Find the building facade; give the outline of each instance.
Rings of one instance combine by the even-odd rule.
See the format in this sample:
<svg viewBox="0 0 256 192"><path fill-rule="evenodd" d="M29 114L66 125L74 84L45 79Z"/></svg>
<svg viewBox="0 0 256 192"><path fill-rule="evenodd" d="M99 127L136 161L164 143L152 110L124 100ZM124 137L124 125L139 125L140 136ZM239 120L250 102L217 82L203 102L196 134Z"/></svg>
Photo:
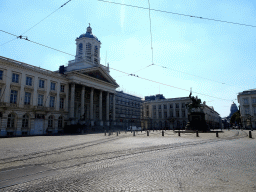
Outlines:
<svg viewBox="0 0 256 192"><path fill-rule="evenodd" d="M155 96L147 96L144 101L142 105L142 127L145 129L184 129L187 124L188 120L188 114L189 112L186 105L192 102L189 97L185 97L173 98L166 99L163 95L159 94ZM201 106L203 111L205 114L205 119L208 126L212 129L221 128L221 118L217 112L215 111L213 107L207 106L205 102Z"/></svg>
<svg viewBox="0 0 256 192"><path fill-rule="evenodd" d="M185 97L175 98L165 99L163 95L157 94L159 95L153 96L149 96L145 97L145 99L142 105L142 127L145 129L180 129L185 128L186 125L188 121L188 111L185 104L189 104L191 101L189 97Z"/></svg>
<svg viewBox="0 0 256 192"><path fill-rule="evenodd" d="M38 135L46 133L55 133L63 131L64 125L69 125L80 124L90 126L109 126L110 120L115 121L115 96L118 85L109 73L109 68L100 64L100 47L101 43L92 33L91 27L89 26L86 33L79 36L76 40L76 55L74 60L70 61L66 67L60 66L59 71L50 71L31 65L0 56L0 120L1 136L10 135ZM112 102L113 109L110 117L110 98Z"/></svg>
<svg viewBox="0 0 256 192"><path fill-rule="evenodd" d="M120 127L121 128L125 129L130 126L142 127L141 126L141 114L142 102L142 98L132 95L125 93L122 91L116 91L116 97L115 95L116 103L115 102L116 110L116 125Z"/></svg>
<svg viewBox="0 0 256 192"><path fill-rule="evenodd" d="M240 109L241 121L244 128L256 128L256 89L251 89L239 93L237 97L238 102L240 105Z"/></svg>

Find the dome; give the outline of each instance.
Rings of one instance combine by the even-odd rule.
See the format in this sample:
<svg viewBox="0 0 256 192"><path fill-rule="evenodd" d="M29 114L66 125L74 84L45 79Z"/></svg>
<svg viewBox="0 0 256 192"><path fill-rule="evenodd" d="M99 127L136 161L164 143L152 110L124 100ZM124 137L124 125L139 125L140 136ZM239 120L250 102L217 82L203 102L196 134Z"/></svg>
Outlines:
<svg viewBox="0 0 256 192"><path fill-rule="evenodd" d="M96 36L92 34L92 27L91 29L90 24L88 28L87 26L87 32L83 34L80 35L77 39L83 38L84 37L89 38L93 38L97 40L99 42L100 42Z"/></svg>

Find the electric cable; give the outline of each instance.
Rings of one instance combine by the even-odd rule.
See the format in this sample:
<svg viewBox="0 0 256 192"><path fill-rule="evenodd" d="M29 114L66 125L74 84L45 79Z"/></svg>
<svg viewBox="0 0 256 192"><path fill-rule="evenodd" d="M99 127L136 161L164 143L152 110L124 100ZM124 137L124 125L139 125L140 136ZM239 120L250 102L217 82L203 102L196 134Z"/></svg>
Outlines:
<svg viewBox="0 0 256 192"><path fill-rule="evenodd" d="M149 10L159 12L166 13L176 15L188 17L193 18L207 20L216 22L220 22L230 24L238 25L248 27L256 27L256 25L246 24L237 22L233 22L229 21L216 19L204 17L192 15L186 14L175 12L167 11L156 9L151 9ZM114 2L110 1L102 0L97 0L101 2L114 4L118 5L122 5L135 8L141 9L148 10L149 8L138 6L127 4Z"/></svg>

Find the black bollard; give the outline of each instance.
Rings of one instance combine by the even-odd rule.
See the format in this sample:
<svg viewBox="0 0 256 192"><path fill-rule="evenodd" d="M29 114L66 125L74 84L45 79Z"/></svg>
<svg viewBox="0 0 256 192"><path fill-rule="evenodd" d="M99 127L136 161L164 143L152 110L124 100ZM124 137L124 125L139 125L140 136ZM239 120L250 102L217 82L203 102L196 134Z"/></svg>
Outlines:
<svg viewBox="0 0 256 192"><path fill-rule="evenodd" d="M196 137L199 137L199 134L197 130L196 133Z"/></svg>
<svg viewBox="0 0 256 192"><path fill-rule="evenodd" d="M178 131L178 136L180 136L180 131Z"/></svg>
<svg viewBox="0 0 256 192"><path fill-rule="evenodd" d="M164 131L162 131L162 136L164 136Z"/></svg>
<svg viewBox="0 0 256 192"><path fill-rule="evenodd" d="M149 136L149 131L147 131L147 136Z"/></svg>
<svg viewBox="0 0 256 192"><path fill-rule="evenodd" d="M133 133L133 136L135 136L135 130Z"/></svg>
<svg viewBox="0 0 256 192"><path fill-rule="evenodd" d="M110 130L109 132L109 135L108 136L112 135L111 134Z"/></svg>
<svg viewBox="0 0 256 192"><path fill-rule="evenodd" d="M105 131L105 137L106 135L106 129Z"/></svg>
<svg viewBox="0 0 256 192"><path fill-rule="evenodd" d="M120 135L120 130L119 133Z"/></svg>
<svg viewBox="0 0 256 192"><path fill-rule="evenodd" d="M218 132L216 132L216 137L219 137Z"/></svg>
<svg viewBox="0 0 256 192"><path fill-rule="evenodd" d="M249 138L252 138L252 134L250 130L249 133Z"/></svg>
<svg viewBox="0 0 256 192"><path fill-rule="evenodd" d="M117 135L118 137L118 133L117 131Z"/></svg>
<svg viewBox="0 0 256 192"><path fill-rule="evenodd" d="M153 131L154 133L154 128Z"/></svg>

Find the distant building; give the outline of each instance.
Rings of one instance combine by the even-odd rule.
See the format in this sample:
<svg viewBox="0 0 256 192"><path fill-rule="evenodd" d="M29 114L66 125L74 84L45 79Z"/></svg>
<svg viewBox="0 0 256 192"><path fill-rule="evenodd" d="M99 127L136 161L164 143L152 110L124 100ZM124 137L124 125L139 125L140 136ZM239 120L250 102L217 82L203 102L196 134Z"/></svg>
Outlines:
<svg viewBox="0 0 256 192"><path fill-rule="evenodd" d="M116 115L115 116L116 121L116 126L120 128L126 129L127 127L132 126L141 127L141 112L142 102L142 98L132 95L125 93L122 91L116 91L115 98L115 111ZM112 105L113 102L111 102L111 109L110 114L112 110L113 110Z"/></svg>
<svg viewBox="0 0 256 192"><path fill-rule="evenodd" d="M231 118L231 117L234 113L238 111L238 109L237 105L233 102L233 103L230 108L230 113L228 117Z"/></svg>
<svg viewBox="0 0 256 192"><path fill-rule="evenodd" d="M186 125L188 121L188 111L185 106L187 104L191 102L189 97L185 97L175 98L166 99L163 95L159 94L158 95L152 96L146 96L144 101L142 105L142 125L144 129L175 129L184 128Z"/></svg>
<svg viewBox="0 0 256 192"><path fill-rule="evenodd" d="M241 119L243 126L243 127L250 128L251 128L251 125L255 130L256 126L256 89L249 89L251 90L246 90L242 92L239 93L237 97L238 102L240 105L240 111Z"/></svg>
<svg viewBox="0 0 256 192"><path fill-rule="evenodd" d="M189 97L170 98L166 99L162 94L159 94L154 96L146 96L144 101L142 105L142 125L144 129L184 129L187 124L188 120L188 110L186 107L187 104L192 103ZM205 115L205 119L208 125L211 129L215 128L221 128L221 119L218 113L211 107L207 106L205 102L202 105Z"/></svg>

